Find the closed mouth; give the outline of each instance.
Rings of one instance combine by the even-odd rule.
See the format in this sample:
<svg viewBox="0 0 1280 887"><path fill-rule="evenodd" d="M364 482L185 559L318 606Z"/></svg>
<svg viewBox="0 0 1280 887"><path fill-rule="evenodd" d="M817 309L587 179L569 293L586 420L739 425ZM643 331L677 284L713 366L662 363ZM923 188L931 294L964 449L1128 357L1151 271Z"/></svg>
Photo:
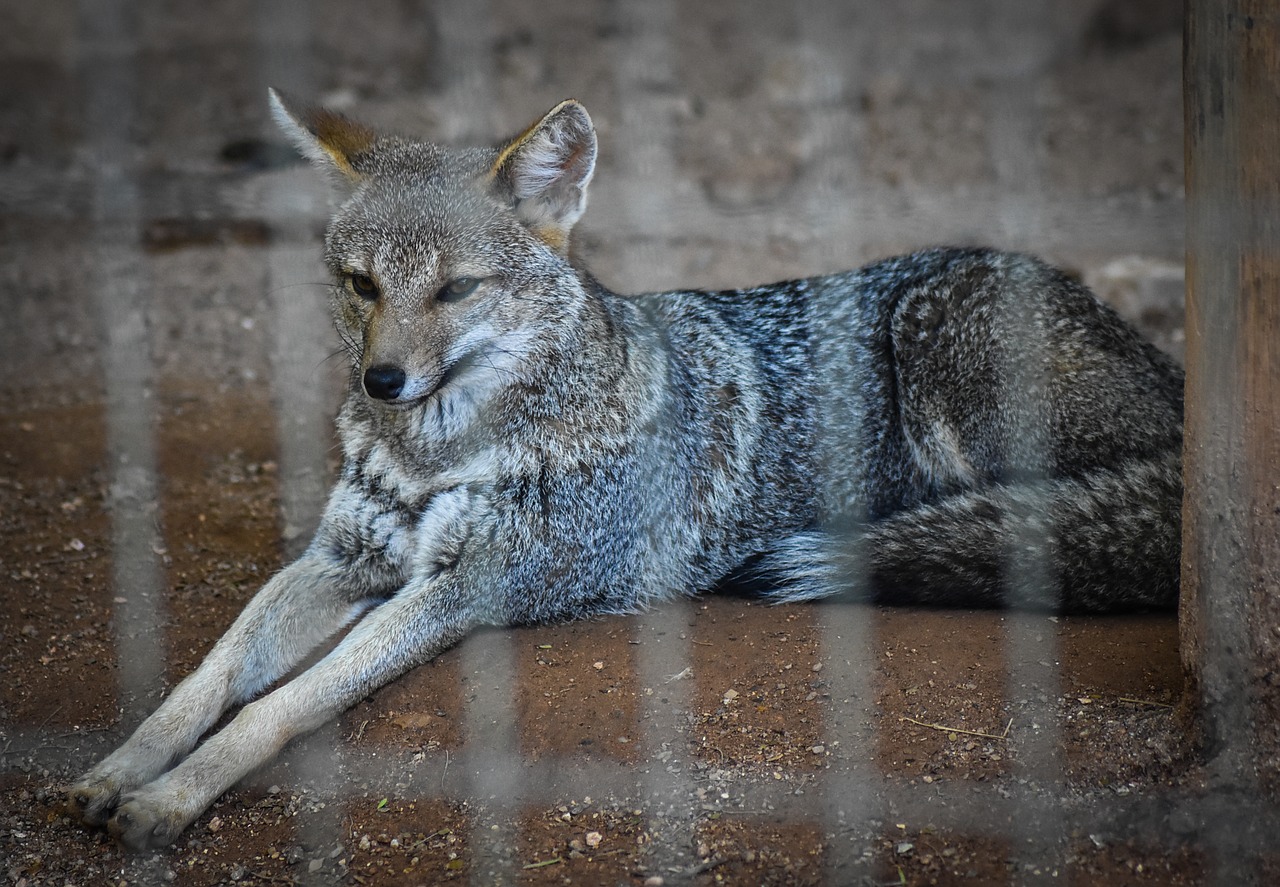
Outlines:
<svg viewBox="0 0 1280 887"><path fill-rule="evenodd" d="M399 411L406 411L423 404L435 397L476 363L475 351L463 355L447 367L430 390L412 398L378 402L387 408Z"/></svg>
<svg viewBox="0 0 1280 887"><path fill-rule="evenodd" d="M431 397L440 392L476 363L475 351L473 350L463 355L447 367L434 387L425 397Z"/></svg>

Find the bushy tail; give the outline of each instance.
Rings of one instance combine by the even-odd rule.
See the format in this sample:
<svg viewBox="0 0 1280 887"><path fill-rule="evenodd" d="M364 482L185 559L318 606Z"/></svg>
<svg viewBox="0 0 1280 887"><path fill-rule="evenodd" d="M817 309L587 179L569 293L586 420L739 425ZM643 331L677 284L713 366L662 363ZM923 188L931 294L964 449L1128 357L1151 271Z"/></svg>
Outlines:
<svg viewBox="0 0 1280 887"><path fill-rule="evenodd" d="M827 528L796 534L765 555L759 566L770 585L769 596L781 602L846 595L888 603L970 607L1016 607L1073 612L1101 612L1175 607L1178 601L1182 486L1179 453L1171 453L1157 460L1128 463L1116 470L1099 470L1081 477L1011 484L957 494L932 504L905 511L850 533Z"/></svg>

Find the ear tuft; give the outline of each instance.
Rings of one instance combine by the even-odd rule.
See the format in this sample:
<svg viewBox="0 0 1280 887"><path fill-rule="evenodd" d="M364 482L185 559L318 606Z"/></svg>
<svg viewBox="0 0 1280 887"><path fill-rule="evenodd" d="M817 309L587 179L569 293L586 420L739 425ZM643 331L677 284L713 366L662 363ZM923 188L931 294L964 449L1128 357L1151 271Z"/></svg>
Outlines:
<svg viewBox="0 0 1280 887"><path fill-rule="evenodd" d="M377 136L374 131L339 114L317 106L300 103L274 89L268 89L273 118L300 153L318 167L336 173L349 182L360 181L361 175L357 168L361 157L370 154Z"/></svg>
<svg viewBox="0 0 1280 887"><path fill-rule="evenodd" d="M569 232L586 208L586 189L594 172L597 150L595 131L586 109L574 99L561 103L501 149L490 171L490 177L512 202L520 216L535 233L560 252L566 252Z"/></svg>

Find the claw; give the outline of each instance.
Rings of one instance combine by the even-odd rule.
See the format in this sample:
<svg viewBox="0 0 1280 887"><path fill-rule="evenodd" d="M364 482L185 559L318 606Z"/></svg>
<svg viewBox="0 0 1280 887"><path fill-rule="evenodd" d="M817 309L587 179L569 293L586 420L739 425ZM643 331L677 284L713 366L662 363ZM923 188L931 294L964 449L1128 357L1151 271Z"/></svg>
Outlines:
<svg viewBox="0 0 1280 887"><path fill-rule="evenodd" d="M133 851L142 851L161 848L171 844L182 830L186 822L180 822L180 814L145 792L127 795L121 801L107 825L109 832L120 844Z"/></svg>
<svg viewBox="0 0 1280 887"><path fill-rule="evenodd" d="M91 785L71 789L69 799L71 811L88 825L99 827L104 825L119 802L119 790L107 790L101 786L95 787Z"/></svg>

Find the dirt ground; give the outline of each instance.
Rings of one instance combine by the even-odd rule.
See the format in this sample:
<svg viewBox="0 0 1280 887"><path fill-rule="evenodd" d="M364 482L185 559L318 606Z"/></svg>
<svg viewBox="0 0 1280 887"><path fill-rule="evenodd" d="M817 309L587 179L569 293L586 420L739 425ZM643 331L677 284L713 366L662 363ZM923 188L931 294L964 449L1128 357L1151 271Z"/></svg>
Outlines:
<svg viewBox="0 0 1280 887"><path fill-rule="evenodd" d="M1010 618L998 613L853 608L852 618L867 625L871 736L863 748L832 748L828 721L842 704L826 675L842 654L825 638L823 605L767 606L748 599L713 597L686 604L676 623L689 640L687 674L672 673L657 687L641 686L634 659L649 637L633 618L491 633L509 646L515 680L510 689L522 768L550 761L587 773L541 803L511 805L468 795L464 760L488 739L464 712L477 679L466 643L374 695L216 803L169 852L137 858L67 818L58 789L125 735L114 670L129 641L117 648L112 623L112 553L100 407L45 402L11 406L0 423L0 449L7 471L0 489L5 574L13 589L3 612L4 723L26 729L6 744L0 836L12 883L323 883L418 884L449 880L488 883L469 856L476 816L497 817L512 839L505 862L520 883L641 883L653 877L696 883L847 883L832 864L832 843L866 881L1021 883L1006 840L980 824L959 833L935 824L927 801L933 789L1017 790L1028 778L1018 759L1022 739L1049 728L1021 715L1034 693L1012 681L1004 651ZM278 479L266 404L244 396L204 397L195 416L190 392L163 394L159 429L166 598L166 686L191 669L268 573L278 566ZM1055 696L1037 709L1056 723L1065 784L1050 787L1053 798L1082 809L1093 799L1164 791L1184 784L1191 760L1173 711L1180 683L1175 620L1170 614L1101 619L1036 617L1054 655ZM878 802L893 810L895 790L912 797L901 815L834 834L802 796L853 763L885 777ZM1063 862L1074 883L1180 883L1169 874L1195 869L1194 854L1170 857L1156 850L1094 845L1080 834ZM645 701L675 685L688 695L683 730L656 745L641 719ZM670 768L684 781L695 806L667 819L662 796L633 807L644 767ZM339 747L339 774L317 779L306 758ZM655 865L648 847L659 840L672 844L669 868ZM154 707L160 686L140 704Z"/></svg>
<svg viewBox="0 0 1280 887"><path fill-rule="evenodd" d="M566 94L579 94L596 115L604 153L577 250L604 281L624 291L680 284L722 286L821 272L931 242L980 242L1040 252L1087 281L1175 356L1181 351L1181 204L1180 3L1137 0L1084 3L946 2L816 4L797 11L762 2L675 6L577 3L398 4L386 0L353 21L336 2L272 16L245 2L161 13L154 3L46 4L1 13L0 215L0 578L0 882L15 885L232 884L1202 884L1216 871L1205 823L1182 807L1204 782L1175 710L1181 684L1175 615L1062 618L830 605L780 606L724 595L673 605L658 615L480 634L370 697L220 799L166 852L133 856L67 817L61 789L122 739L199 660L263 581L304 541L333 461L330 422L339 378L315 264L324 209L322 184L293 162L264 122L264 84L277 82L409 129L460 139L500 137Z"/></svg>

